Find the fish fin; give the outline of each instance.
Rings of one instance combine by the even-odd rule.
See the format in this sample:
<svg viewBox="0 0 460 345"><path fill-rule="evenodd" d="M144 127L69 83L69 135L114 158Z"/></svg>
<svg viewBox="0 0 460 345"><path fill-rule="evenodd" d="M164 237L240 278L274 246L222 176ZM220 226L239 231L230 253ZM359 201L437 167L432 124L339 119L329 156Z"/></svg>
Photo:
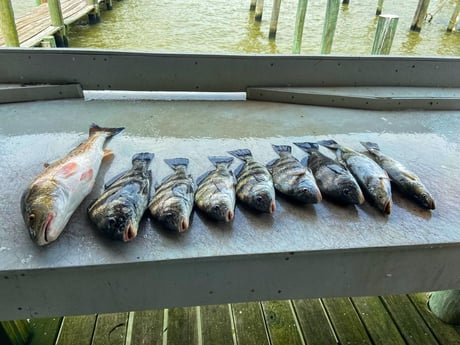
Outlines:
<svg viewBox="0 0 460 345"><path fill-rule="evenodd" d="M318 143L308 142L303 142L299 143L295 143L293 144L300 148L304 151L308 153L309 153L312 151L317 151L319 150L319 146Z"/></svg>
<svg viewBox="0 0 460 345"><path fill-rule="evenodd" d="M91 136L99 132L104 132L108 133L108 137L111 137L121 132L126 128L122 127L118 128L113 128L101 127L94 123L90 126L89 132L89 136Z"/></svg>
<svg viewBox="0 0 460 345"><path fill-rule="evenodd" d="M105 148L103 151L103 156L102 160L104 161L112 159L114 156L114 154L112 150Z"/></svg>
<svg viewBox="0 0 460 345"><path fill-rule="evenodd" d="M228 153L244 161L247 161L248 158L252 157L252 154L250 150L248 149L236 149L238 150L228 151Z"/></svg>
<svg viewBox="0 0 460 345"><path fill-rule="evenodd" d="M246 164L247 163L242 162L244 163L242 163L235 169L234 173L236 177L239 177L243 169Z"/></svg>
<svg viewBox="0 0 460 345"><path fill-rule="evenodd" d="M104 184L104 188L107 189L112 185L118 180L124 176L130 170L126 170L118 174L111 178L108 182Z"/></svg>
<svg viewBox="0 0 460 345"><path fill-rule="evenodd" d="M337 175L343 174L344 171L343 170L344 166L341 170L337 165L327 165L327 168L334 172L334 173L339 174Z"/></svg>
<svg viewBox="0 0 460 345"><path fill-rule="evenodd" d="M340 146L336 141L332 140L321 140L323 141L318 141L317 143L322 146L332 149L339 149Z"/></svg>
<svg viewBox="0 0 460 345"><path fill-rule="evenodd" d="M363 141L359 142L368 150L372 152L373 151L380 151L380 149L377 143L369 142L361 142Z"/></svg>
<svg viewBox="0 0 460 345"><path fill-rule="evenodd" d="M155 156L154 153L146 152L142 152L134 155L133 154L132 160L132 164L134 165L136 161L144 161L148 163L148 164L153 160Z"/></svg>
<svg viewBox="0 0 460 345"><path fill-rule="evenodd" d="M291 153L292 151L292 150L291 146L287 145L276 145L272 144L272 147L277 154L279 155L284 152Z"/></svg>
<svg viewBox="0 0 460 345"><path fill-rule="evenodd" d="M80 177L80 181L91 181L93 179L94 175L94 171L91 167L90 169L82 173Z"/></svg>
<svg viewBox="0 0 460 345"><path fill-rule="evenodd" d="M276 158L270 161L266 164L267 169L271 170L273 166L279 159L280 158Z"/></svg>
<svg viewBox="0 0 460 345"><path fill-rule="evenodd" d="M308 160L309 156L306 156L302 158L300 162L304 167L307 167L308 165Z"/></svg>
<svg viewBox="0 0 460 345"><path fill-rule="evenodd" d="M234 159L233 157L223 156L209 156L208 158L213 164L213 165L217 167L220 164L226 164L227 168L231 165Z"/></svg>
<svg viewBox="0 0 460 345"><path fill-rule="evenodd" d="M164 159L164 161L171 169L176 170L178 167L183 166L186 168L188 167L189 163L189 159L187 158L174 158L170 159Z"/></svg>
<svg viewBox="0 0 460 345"><path fill-rule="evenodd" d="M70 162L64 165L58 170L57 175L67 178L73 175L77 172L78 168L78 164L74 162Z"/></svg>
<svg viewBox="0 0 460 345"><path fill-rule="evenodd" d="M196 181L197 185L200 185L203 181L205 179L214 171L211 170L209 171L208 171L198 177Z"/></svg>

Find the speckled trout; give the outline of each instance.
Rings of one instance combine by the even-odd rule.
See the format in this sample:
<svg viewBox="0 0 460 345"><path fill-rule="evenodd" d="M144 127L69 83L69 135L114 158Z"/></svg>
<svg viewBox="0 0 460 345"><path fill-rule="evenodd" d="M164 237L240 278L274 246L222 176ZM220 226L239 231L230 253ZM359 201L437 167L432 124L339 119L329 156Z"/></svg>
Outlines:
<svg viewBox="0 0 460 345"><path fill-rule="evenodd" d="M380 210L385 214L390 214L392 207L392 197L390 179L388 175L375 161L363 154L338 144L338 143L333 140L326 140L318 142L318 143L335 151L339 161L343 161L358 182L361 188L375 205Z"/></svg>
<svg viewBox="0 0 460 345"><path fill-rule="evenodd" d="M107 139L121 132L125 128L102 128L94 124L89 129L89 138L74 149L63 158L47 166L41 174L37 176L24 192L21 198L21 210L25 224L33 241L42 246L56 240L65 227L73 213L87 195L91 192L103 158L112 155L112 151L102 148Z"/></svg>
<svg viewBox="0 0 460 345"><path fill-rule="evenodd" d="M432 196L416 174L410 171L399 162L381 152L379 147L376 143L368 142L360 142L371 154L374 159L388 174L392 182L406 195L410 197L423 207L430 209L435 209L435 202Z"/></svg>

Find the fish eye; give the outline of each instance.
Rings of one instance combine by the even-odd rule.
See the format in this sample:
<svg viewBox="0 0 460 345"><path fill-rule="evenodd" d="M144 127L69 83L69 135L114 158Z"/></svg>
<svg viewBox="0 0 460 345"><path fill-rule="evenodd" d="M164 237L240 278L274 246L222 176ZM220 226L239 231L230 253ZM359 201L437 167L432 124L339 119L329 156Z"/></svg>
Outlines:
<svg viewBox="0 0 460 345"><path fill-rule="evenodd" d="M349 195L350 194L350 190L348 188L344 188L343 191L343 192L345 195Z"/></svg>
<svg viewBox="0 0 460 345"><path fill-rule="evenodd" d="M114 225L115 227L116 222L117 221L113 218L109 218L108 220L109 226L113 227Z"/></svg>
<svg viewBox="0 0 460 345"><path fill-rule="evenodd" d="M216 211L219 211L220 210L220 206L218 205L216 205L212 208Z"/></svg>
<svg viewBox="0 0 460 345"><path fill-rule="evenodd" d="M29 223L32 224L35 220L36 216L35 218L35 214L29 214L28 219Z"/></svg>

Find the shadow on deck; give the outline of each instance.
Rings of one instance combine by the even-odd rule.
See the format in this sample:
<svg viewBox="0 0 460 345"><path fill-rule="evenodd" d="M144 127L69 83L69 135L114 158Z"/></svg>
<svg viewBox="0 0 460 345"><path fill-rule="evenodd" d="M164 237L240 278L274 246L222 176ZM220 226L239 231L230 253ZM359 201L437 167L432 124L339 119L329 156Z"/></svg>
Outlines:
<svg viewBox="0 0 460 345"><path fill-rule="evenodd" d="M243 303L123 313L90 315L30 320L35 333L30 345L44 345L59 344L86 345L109 344L113 345L162 344L294 344L450 344L460 344L460 328L443 323L431 314L426 307L426 293L406 295L397 295L382 297L332 298Z"/></svg>

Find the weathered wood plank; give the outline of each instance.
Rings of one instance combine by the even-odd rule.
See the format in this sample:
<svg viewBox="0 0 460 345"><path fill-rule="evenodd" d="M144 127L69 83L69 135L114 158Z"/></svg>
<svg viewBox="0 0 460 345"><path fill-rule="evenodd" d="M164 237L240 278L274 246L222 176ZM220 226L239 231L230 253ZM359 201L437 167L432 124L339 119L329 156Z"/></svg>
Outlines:
<svg viewBox="0 0 460 345"><path fill-rule="evenodd" d="M201 330L202 344L207 345L234 345L233 335L234 331L232 328L232 322L230 316L229 304L224 304L222 305L213 305L200 307Z"/></svg>
<svg viewBox="0 0 460 345"><path fill-rule="evenodd" d="M232 304L232 309L235 328L235 333L238 344L247 344L270 345L260 302L252 302L250 303L242 303Z"/></svg>
<svg viewBox="0 0 460 345"><path fill-rule="evenodd" d="M444 345L460 345L460 336L458 332L459 327L454 326L444 323L428 310L426 302L427 302L427 298L425 293L419 293L417 294L413 294L408 296L411 301L426 323L435 336L439 343Z"/></svg>
<svg viewBox="0 0 460 345"><path fill-rule="evenodd" d="M189 307L187 308L173 308L168 310L167 339L167 345L198 344L197 312L197 307Z"/></svg>
<svg viewBox="0 0 460 345"><path fill-rule="evenodd" d="M30 325L33 331L31 341L30 339L29 345L54 345L56 341L60 327L62 323L63 317L58 317L56 318L38 318L30 320Z"/></svg>
<svg viewBox="0 0 460 345"><path fill-rule="evenodd" d="M380 344L384 345L391 344L399 344L404 345L405 343L403 338L399 332L390 315L379 298L380 297L366 297L352 298L352 301L374 344L376 345Z"/></svg>
<svg viewBox="0 0 460 345"><path fill-rule="evenodd" d="M340 344L373 344L367 334L366 330L355 309L349 298L328 298L322 300L331 321Z"/></svg>
<svg viewBox="0 0 460 345"><path fill-rule="evenodd" d="M391 314L395 323L407 344L411 345L424 344L439 344L422 318L406 295L389 295L381 298L384 304Z"/></svg>
<svg viewBox="0 0 460 345"><path fill-rule="evenodd" d="M163 320L164 310L154 310L152 311L142 311L134 313L132 323L132 327L129 331L131 341L131 345L161 345L163 341Z"/></svg>
<svg viewBox="0 0 460 345"><path fill-rule="evenodd" d="M295 345L297 344L301 345L303 342L297 321L290 301L271 301L269 302L262 302L262 305L268 331L271 342L274 345L280 344L281 345L286 344Z"/></svg>
<svg viewBox="0 0 460 345"><path fill-rule="evenodd" d="M331 325L320 299L306 299L302 300L294 300L293 302L295 311L297 315L302 332L307 344L326 345L334 344L338 342L337 338L335 336Z"/></svg>
<svg viewBox="0 0 460 345"><path fill-rule="evenodd" d="M111 314L98 314L96 324L93 337L92 345L124 345L125 343L128 319L128 313L115 313Z"/></svg>
<svg viewBox="0 0 460 345"><path fill-rule="evenodd" d="M91 315L77 316L69 317L65 317L62 322L61 329L59 333L56 345L65 345L69 344L76 345L91 345L91 342L95 324L96 322L96 315L95 314Z"/></svg>

